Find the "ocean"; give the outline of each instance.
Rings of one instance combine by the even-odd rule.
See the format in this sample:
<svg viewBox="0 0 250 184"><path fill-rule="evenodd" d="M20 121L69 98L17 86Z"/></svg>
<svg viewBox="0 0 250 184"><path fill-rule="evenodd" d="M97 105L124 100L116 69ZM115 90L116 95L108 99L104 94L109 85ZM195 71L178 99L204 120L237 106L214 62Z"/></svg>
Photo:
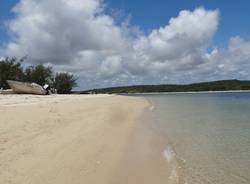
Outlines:
<svg viewBox="0 0 250 184"><path fill-rule="evenodd" d="M178 177L178 183L191 184L250 184L250 93L238 92L223 92L221 93L189 93L149 94L142 95L150 102L151 106L148 111L150 115L148 119L153 127L159 131L166 140L165 150L162 150L162 156L168 161L174 157L177 161L178 165L174 166L174 177Z"/></svg>

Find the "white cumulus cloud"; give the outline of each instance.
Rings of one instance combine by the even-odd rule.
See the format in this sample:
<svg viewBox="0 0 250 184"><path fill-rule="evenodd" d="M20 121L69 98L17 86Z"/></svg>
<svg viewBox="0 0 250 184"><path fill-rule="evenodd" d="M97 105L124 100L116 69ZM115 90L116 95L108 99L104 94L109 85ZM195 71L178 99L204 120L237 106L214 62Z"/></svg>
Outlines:
<svg viewBox="0 0 250 184"><path fill-rule="evenodd" d="M106 3L102 0L21 0L13 9L16 16L8 22L8 29L11 34L10 41L0 49L0 55L21 57L27 55L28 59L27 62L31 64L41 63L53 65L58 71L68 71L79 75L79 83L82 88L87 88L120 85L159 83L182 83L229 78L245 78L249 77L250 64L250 42L238 36L231 38L227 48L217 48L211 43L219 25L219 10L207 10L201 7L192 11L188 10L180 11L179 15L170 19L168 24L153 30L147 34L135 26L131 26L128 22L117 23L113 17L105 12Z"/></svg>

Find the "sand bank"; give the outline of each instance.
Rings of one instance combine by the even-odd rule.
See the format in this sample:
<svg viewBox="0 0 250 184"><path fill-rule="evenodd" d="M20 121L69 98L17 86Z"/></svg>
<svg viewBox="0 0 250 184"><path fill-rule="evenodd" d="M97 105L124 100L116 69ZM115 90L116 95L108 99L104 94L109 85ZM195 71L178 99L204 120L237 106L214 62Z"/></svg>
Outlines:
<svg viewBox="0 0 250 184"><path fill-rule="evenodd" d="M147 105L146 99L135 97L112 96L106 95L95 95L49 96L9 95L0 95L0 183L7 184L75 184L90 183L88 184L111 183L128 144L129 138L136 126L136 122L143 110Z"/></svg>

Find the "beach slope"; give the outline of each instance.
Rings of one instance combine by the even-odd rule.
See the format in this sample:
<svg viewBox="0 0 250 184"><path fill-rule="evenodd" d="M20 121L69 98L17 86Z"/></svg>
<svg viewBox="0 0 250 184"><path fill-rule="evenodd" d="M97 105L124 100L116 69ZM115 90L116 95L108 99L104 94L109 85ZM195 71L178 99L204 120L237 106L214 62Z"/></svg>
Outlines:
<svg viewBox="0 0 250 184"><path fill-rule="evenodd" d="M135 128L137 120L147 105L147 101L142 98L137 97L133 97L102 95L74 95L62 96L64 95L46 96L14 95L0 95L0 183L9 184L68 184L72 183L76 184L89 183L93 184L98 183L107 184L111 181L131 134Z"/></svg>

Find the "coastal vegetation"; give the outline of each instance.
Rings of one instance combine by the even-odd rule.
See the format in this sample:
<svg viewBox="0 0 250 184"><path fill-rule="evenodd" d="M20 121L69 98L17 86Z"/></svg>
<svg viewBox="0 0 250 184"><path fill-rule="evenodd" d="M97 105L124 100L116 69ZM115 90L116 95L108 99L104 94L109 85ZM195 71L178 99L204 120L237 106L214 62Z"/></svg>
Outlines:
<svg viewBox="0 0 250 184"><path fill-rule="evenodd" d="M24 61L23 59L19 60L15 58L5 58L1 60L0 61L0 88L4 89L8 89L9 87L7 81L8 80L13 80L34 83L36 83L42 86L46 84L48 84L53 88L57 89L58 94L64 94L71 93L72 88L77 86L76 82L77 78L72 74L65 72L56 72L56 74L51 66L46 66L42 64L40 64L33 66L23 67L22 64Z"/></svg>
<svg viewBox="0 0 250 184"><path fill-rule="evenodd" d="M73 74L65 73L57 73L54 79L54 88L58 90L56 91L60 94L67 94L71 93L73 87L76 86L76 80L77 80L74 76Z"/></svg>
<svg viewBox="0 0 250 184"><path fill-rule="evenodd" d="M174 84L166 85L168 84L154 85L144 85L130 86L114 87L108 88L96 89L85 91L79 92L83 94L86 93L93 93L97 94L100 93L106 93L110 94L117 93L145 93L166 92L188 92L209 91L219 91L240 90L250 90L250 81L232 80L220 80L222 81L217 81L198 83L190 84L178 85Z"/></svg>
<svg viewBox="0 0 250 184"><path fill-rule="evenodd" d="M23 69L21 65L21 62L23 61L18 61L14 58L5 58L5 59L0 61L0 88L6 89L10 88L9 87L7 83L7 80L18 80L16 81L22 80L24 76Z"/></svg>

